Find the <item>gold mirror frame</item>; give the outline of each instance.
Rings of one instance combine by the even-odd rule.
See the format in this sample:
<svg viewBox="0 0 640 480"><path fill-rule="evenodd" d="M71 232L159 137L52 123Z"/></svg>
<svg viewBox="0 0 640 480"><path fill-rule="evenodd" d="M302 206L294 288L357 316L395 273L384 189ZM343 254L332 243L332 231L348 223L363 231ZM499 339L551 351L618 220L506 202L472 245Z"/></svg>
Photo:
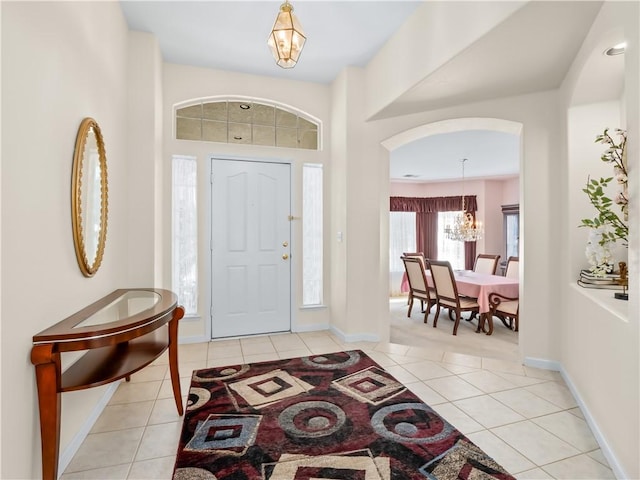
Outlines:
<svg viewBox="0 0 640 480"><path fill-rule="evenodd" d="M99 126L94 119L87 117L82 121L77 134L75 145L73 161L72 188L72 224L75 252L80 269L85 277L92 277L97 271L102 261L106 240L108 205L108 192L106 156L103 137ZM99 198L100 206L99 218L94 218L89 222L83 215L83 199L88 199L90 194L95 201ZM93 166L86 163L90 161L86 156L87 141L90 135L94 136L98 158L98 162L95 166L100 172L87 170ZM96 244L94 258L89 260L86 249L86 240L88 236L89 223L98 226L98 231L89 240ZM97 192L98 180L93 184L87 180L89 174L99 178L99 192ZM84 208L86 213L90 213L89 206L85 204Z"/></svg>

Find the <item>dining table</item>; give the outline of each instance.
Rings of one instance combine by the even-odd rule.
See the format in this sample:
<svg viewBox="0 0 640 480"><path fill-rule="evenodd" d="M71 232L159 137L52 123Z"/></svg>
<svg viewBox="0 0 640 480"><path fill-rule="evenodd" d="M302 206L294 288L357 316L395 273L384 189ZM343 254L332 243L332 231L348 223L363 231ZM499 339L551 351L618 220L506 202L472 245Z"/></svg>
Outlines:
<svg viewBox="0 0 640 480"><path fill-rule="evenodd" d="M490 336L493 332L493 319L490 313L490 309L489 294L496 293L509 298L519 298L519 280L498 275L484 274L468 270L454 270L454 278L459 295L477 299L480 317L478 325L477 332L484 331L485 322L488 327L486 334ZM427 269L426 275L428 285L433 288L433 280L431 276L431 272Z"/></svg>

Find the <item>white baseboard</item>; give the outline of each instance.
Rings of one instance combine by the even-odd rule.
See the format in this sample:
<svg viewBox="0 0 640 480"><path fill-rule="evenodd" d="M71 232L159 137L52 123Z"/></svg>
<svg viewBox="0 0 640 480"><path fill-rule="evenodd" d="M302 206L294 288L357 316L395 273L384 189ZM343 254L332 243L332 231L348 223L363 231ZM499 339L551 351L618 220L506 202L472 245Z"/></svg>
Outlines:
<svg viewBox="0 0 640 480"><path fill-rule="evenodd" d="M524 365L532 367L546 370L557 371L561 371L562 365L559 363L561 362L544 359L529 357L525 357L524 361Z"/></svg>
<svg viewBox="0 0 640 480"><path fill-rule="evenodd" d="M293 333L306 332L319 331L328 330L330 327L328 323L321 323L319 324L315 324L296 326L292 326L291 330Z"/></svg>
<svg viewBox="0 0 640 480"><path fill-rule="evenodd" d="M625 479L630 478L626 473L618 461L611 447L603 434L594 418L579 394L577 389L565 369L561 365L560 372L564 380L576 401L583 415L612 470L617 479Z"/></svg>
<svg viewBox="0 0 640 480"><path fill-rule="evenodd" d="M561 363L557 361L528 357L526 357L523 363L527 366L560 372L562 377L577 403L583 415L615 476L619 479L625 479L629 478L618 461L613 451L588 408L582 399L575 385Z"/></svg>
<svg viewBox="0 0 640 480"><path fill-rule="evenodd" d="M366 333L346 334L338 328L334 326L330 326L330 331L335 335L343 342L349 343L354 342L364 341L373 342L379 342L380 340L379 336L371 333Z"/></svg>
<svg viewBox="0 0 640 480"><path fill-rule="evenodd" d="M75 435L67 447L60 453L58 464L58 477L62 474L69 464L85 439L93 426L102 412L117 389L120 382L114 382L109 384L104 393L94 407L89 416Z"/></svg>

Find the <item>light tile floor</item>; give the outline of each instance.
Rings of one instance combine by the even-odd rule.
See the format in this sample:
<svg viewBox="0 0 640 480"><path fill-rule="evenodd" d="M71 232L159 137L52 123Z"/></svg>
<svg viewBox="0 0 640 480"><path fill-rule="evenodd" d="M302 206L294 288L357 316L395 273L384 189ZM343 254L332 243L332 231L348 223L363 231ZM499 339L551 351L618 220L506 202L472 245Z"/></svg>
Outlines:
<svg viewBox="0 0 640 480"><path fill-rule="evenodd" d="M286 334L180 345L179 352L182 391L186 400L192 369L263 361L360 348L406 385L417 395L519 479L611 479L615 478L571 394L558 373L524 367L514 360L499 358L505 352L487 350L488 357L456 352L447 345L443 347L364 342L344 343L327 331L306 333ZM131 382L121 384L63 474L61 479L170 479L172 472L182 420L177 414L169 380L167 356L131 377ZM469 324L457 334L465 342L473 340L480 345L476 351L484 351L495 338L477 335ZM443 330L451 338L450 325L443 317L436 330L424 324L418 310L410 319L416 332ZM406 304L398 303L395 307L406 314Z"/></svg>

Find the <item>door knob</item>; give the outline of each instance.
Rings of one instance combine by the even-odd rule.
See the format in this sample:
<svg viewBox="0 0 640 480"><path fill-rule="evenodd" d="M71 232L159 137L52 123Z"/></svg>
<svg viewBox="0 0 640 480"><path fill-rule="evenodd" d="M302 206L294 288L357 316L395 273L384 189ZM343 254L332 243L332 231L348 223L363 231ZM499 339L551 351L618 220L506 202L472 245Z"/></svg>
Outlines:
<svg viewBox="0 0 640 480"><path fill-rule="evenodd" d="M282 255L282 259L285 260L287 260L289 258L288 253L287 255L286 253Z"/></svg>

